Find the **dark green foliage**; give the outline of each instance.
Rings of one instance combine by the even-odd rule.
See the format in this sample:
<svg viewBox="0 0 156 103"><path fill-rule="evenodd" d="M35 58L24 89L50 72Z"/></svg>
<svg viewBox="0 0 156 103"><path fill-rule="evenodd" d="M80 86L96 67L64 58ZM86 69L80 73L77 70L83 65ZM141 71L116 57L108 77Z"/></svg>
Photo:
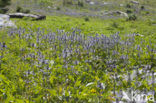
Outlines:
<svg viewBox="0 0 156 103"><path fill-rule="evenodd" d="M148 11L145 12L147 16L149 14L151 13Z"/></svg>
<svg viewBox="0 0 156 103"><path fill-rule="evenodd" d="M10 0L0 0L0 8L2 8L10 4Z"/></svg>
<svg viewBox="0 0 156 103"><path fill-rule="evenodd" d="M29 9L25 9L23 12L24 13L30 13L30 10Z"/></svg>
<svg viewBox="0 0 156 103"><path fill-rule="evenodd" d="M73 3L73 1L71 0L63 0L63 5L72 5Z"/></svg>
<svg viewBox="0 0 156 103"><path fill-rule="evenodd" d="M16 12L21 12L23 10L21 6L20 8L19 6L16 8Z"/></svg>
<svg viewBox="0 0 156 103"><path fill-rule="evenodd" d="M0 8L0 13L5 14L8 10L8 8L2 8L1 10Z"/></svg>
<svg viewBox="0 0 156 103"><path fill-rule="evenodd" d="M23 8L18 6L16 9L16 12L26 13L30 13L30 10L28 9L23 9Z"/></svg>
<svg viewBox="0 0 156 103"><path fill-rule="evenodd" d="M10 5L10 0L0 0L0 13L5 13L9 10L6 8L4 8L8 5Z"/></svg>
<svg viewBox="0 0 156 103"><path fill-rule="evenodd" d="M113 22L112 25L112 27L117 28L118 28L119 24L118 24L115 22Z"/></svg>
<svg viewBox="0 0 156 103"><path fill-rule="evenodd" d="M132 7L131 4L127 4L126 7L127 8L131 8Z"/></svg>
<svg viewBox="0 0 156 103"><path fill-rule="evenodd" d="M57 6L56 10L60 10L62 8L58 7Z"/></svg>
<svg viewBox="0 0 156 103"><path fill-rule="evenodd" d="M137 16L134 14L132 16L131 14L128 18L129 21L133 21L137 20Z"/></svg>
<svg viewBox="0 0 156 103"><path fill-rule="evenodd" d="M132 10L128 9L127 8L126 13L131 14L132 12Z"/></svg>
<svg viewBox="0 0 156 103"><path fill-rule="evenodd" d="M89 17L85 17L85 19L84 17L85 21L89 21Z"/></svg>
<svg viewBox="0 0 156 103"><path fill-rule="evenodd" d="M144 11L145 7L143 5L140 7L142 11L143 9Z"/></svg>
<svg viewBox="0 0 156 103"><path fill-rule="evenodd" d="M84 5L82 1L78 1L78 6L83 7Z"/></svg>

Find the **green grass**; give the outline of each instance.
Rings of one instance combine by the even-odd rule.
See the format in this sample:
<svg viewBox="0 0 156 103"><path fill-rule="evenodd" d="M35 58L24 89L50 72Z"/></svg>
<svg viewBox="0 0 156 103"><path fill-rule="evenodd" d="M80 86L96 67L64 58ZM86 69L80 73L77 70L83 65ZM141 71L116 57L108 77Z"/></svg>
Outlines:
<svg viewBox="0 0 156 103"><path fill-rule="evenodd" d="M15 30L13 34L7 36L7 28L0 31L0 69L0 102L5 103L13 102L18 103L68 103L97 103L98 101L101 103L109 103L115 100L115 96L111 92L115 90L118 92L121 90L127 91L131 87L135 90L142 91L146 89L147 91L156 90L155 84L149 84L149 79L154 78L151 76L147 76L146 71L137 75L137 77L127 81L123 75L128 75L128 73L132 73L134 68L141 70L149 69L152 72L156 72L156 61L155 63L156 55L155 51L156 37L156 24L155 17L145 16L142 18L138 17L137 21L127 21L126 18L110 19L93 18L85 19L88 17L77 17L60 15L58 16L47 16L46 20L36 21L27 18L19 19L10 19L15 22L18 28L26 28L26 33L19 34L22 29ZM72 39L75 35L72 28L76 28L81 30L81 33L87 36L94 36L97 34L103 34L108 36L120 31L121 41L118 35L116 35L110 39L103 37L102 38L96 37L92 39L83 38L81 41ZM72 38L68 40L57 38L62 34L57 32L57 29L63 30L69 33L67 38ZM127 37L126 34L131 34L134 33L138 33L144 36ZM84 47L88 41L88 45L93 43L93 47L88 50ZM49 34L47 35L47 30L52 30L52 32L56 32L56 36ZM83 11L87 11L85 7L78 10ZM113 45L105 42L111 40L114 46ZM69 56L64 57L65 49L68 55ZM104 84L104 88L98 87L102 83ZM114 79L114 74L121 77ZM68 49L73 51L70 55ZM154 3L154 0L149 2L150 4ZM29 28L34 31L33 32L29 32ZM128 59L120 59L126 57L128 55ZM127 2L121 0L122 4ZM151 64L151 68L146 67ZM80 35L79 32L75 38ZM6 47L1 45L5 43ZM137 82L142 83L139 86ZM69 6L70 9L75 7ZM139 2L143 4L143 0ZM46 29L44 33L42 29ZM78 64L74 63L78 60ZM94 40L95 44L91 41ZM40 28L40 31L36 31ZM98 40L102 40L99 43ZM48 63L44 62L48 60ZM80 37L85 37L84 35Z"/></svg>
<svg viewBox="0 0 156 103"><path fill-rule="evenodd" d="M97 18L89 18L89 21L85 21L84 17L78 17L60 16L47 16L47 18L46 20L38 21L33 21L25 19L13 19L11 20L15 21L17 26L19 27L36 29L40 27L41 28L50 29L54 31L55 31L58 29L64 30L67 31L71 31L72 28L77 28L81 30L83 34L88 35L95 35L96 33L101 34L109 35L118 32L120 32L122 35L130 33L138 33L145 36L149 36L152 38L153 38L156 32L155 25L155 21L149 20L151 19L142 20L140 19L136 21L126 21L126 19L125 18L121 19L106 19L108 20Z"/></svg>
<svg viewBox="0 0 156 103"><path fill-rule="evenodd" d="M15 22L18 28L32 29L33 33L28 30L23 34L19 34L20 29L10 36L8 36L5 30L0 31L0 41L1 43L5 42L7 47L0 47L2 51L1 50L0 55L4 56L0 60L1 63L0 68L0 102L8 103L11 101L18 103L31 103L35 102L40 103L56 103L76 103L89 103L87 102L93 103L98 101L102 103L104 100L107 103L109 103L116 100L115 99L112 93L115 84L116 93L122 89L126 91L128 88L132 87L137 90L144 90L145 88L149 91L152 90L156 90L151 84L149 85L147 79L142 79L142 75L146 75L146 73L138 74L138 78L134 78L131 82L125 80L122 76L127 74L127 72L131 73L133 68L137 66L140 70L145 68L141 65L152 65L150 72L155 71L156 64L154 61L156 58L156 54L151 50L155 50L156 31L155 26L156 22L151 19L139 19L135 21L127 21L126 18L114 19L109 19L91 18L87 21L85 21L85 17L72 17L60 15L61 16L47 16L47 20L37 21L33 21L27 18L19 19L10 19ZM66 41L60 40L55 36L56 40L51 40L49 35L45 40L46 30L51 30L57 33L57 29L64 30L70 35L74 34L72 28L76 28L80 29L82 34L93 36L97 34L104 34L108 36L117 32L120 32L120 36L125 38L121 40L125 43L120 45L115 42L115 46L109 49L105 49L97 42L95 46L91 48L95 50L95 53L89 52L83 48L86 39L81 43L77 41L73 41L70 39ZM60 55L66 47L73 49L73 53L69 57L65 58ZM125 37L124 34L130 34L132 33L138 33L144 36ZM109 67L106 62L113 60L118 62L111 63L117 66L115 67ZM115 83L112 77L114 74L121 75L121 76ZM102 89L98 87L99 83L104 83L105 87ZM121 56L126 56L124 55L128 55L129 59L121 60ZM48 64L40 61L39 59L48 60ZM136 81L140 82L142 86L135 85ZM126 42L130 42L133 44L130 46L126 45ZM79 50L81 52L78 56L75 50ZM41 32L40 31L37 37L37 29L40 28ZM44 35L42 35L42 29L46 29ZM79 64L75 64L75 60L79 60ZM67 61L67 65L70 67L65 68L66 65L64 61ZM26 38L27 33L31 38ZM114 51L117 51L118 53L114 55ZM89 82L92 85L86 86ZM150 44L149 40L152 41L153 44ZM139 45L141 49L136 49ZM104 45L110 46L109 43ZM32 45L36 43L36 47ZM61 34L56 33L57 36ZM94 38L95 41L98 38ZM31 71L30 74L27 72ZM48 67L49 69L44 69ZM116 39L111 40L115 41ZM152 78L151 76L148 78ZM85 62L90 61L92 62Z"/></svg>
<svg viewBox="0 0 156 103"><path fill-rule="evenodd" d="M132 87L137 90L144 90L145 88L149 91L152 90L156 90L151 84L149 86L147 78L142 80L142 75L146 75L146 73L142 73L135 78L129 82L124 79L123 74L131 73L133 68L137 66L140 70L145 68L141 65L152 65L150 72L155 70L156 63L154 62L156 55L151 49L155 49L154 44L150 44L149 41L150 37L154 41L155 30L153 24L154 22L148 20L143 22L142 20L134 21L125 21L125 19L115 19L117 20L110 19L106 20L95 18L90 18L90 20L86 22L84 18L80 18L64 16L48 16L47 20L39 21L32 21L26 18L22 19L11 19L16 21L16 25L25 29L30 28L33 30L32 35L28 35L32 38L26 38L26 34L31 34L31 32L27 31L23 34L19 35L21 28L10 36L8 36L5 30L0 32L0 41L1 43L5 42L7 47L1 47L2 51L1 50L0 55L4 56L0 60L1 63L0 68L0 102L8 103L12 101L16 103L35 103L33 102L42 103L76 103L89 103L108 101L105 103L110 103L116 100L111 92L113 91L115 85L116 92ZM50 29L56 32L57 29L62 29L69 33L69 35L73 35L71 28L77 28L81 29L83 34L90 35L95 35L96 33L109 35L118 31L120 31L122 36L126 38L120 41L125 41L124 44L118 44L118 42L111 48L103 49L103 44L97 45L99 44L97 41L95 46L91 48L95 50L94 54L82 48L85 43L85 38L82 43L74 40L70 39L66 41L58 39L55 35L56 40L50 40L50 35L45 40L46 31L43 36L42 33L44 31L39 32L38 37L36 32L38 27L45 29ZM63 51L67 47L73 49L73 53L67 57L59 56ZM126 37L122 35L129 34L134 32L137 32L145 36L143 37ZM106 62L113 60L117 62L110 63L116 65L116 67L110 67ZM112 79L114 74L121 75L121 77L116 80ZM120 57L124 55L128 55L129 59L120 60ZM102 89L98 87L99 83L104 83L105 87ZM126 41L133 43L131 46L126 45ZM135 85L136 81L140 82L142 86ZM80 53L79 55L74 51L79 49ZM39 60L48 60L48 64ZM74 64L77 59L79 62L78 64ZM114 51L117 51L118 53L114 55ZM65 67L67 62L68 67L66 69ZM136 49L139 45L141 49ZM89 83L92 83L88 86L85 86ZM104 45L110 46L109 43ZM32 45L32 44L36 44L36 47ZM117 39L112 39L113 42ZM61 34L56 33L57 36ZM153 78L150 75L149 78ZM149 45L149 48L146 46ZM46 68L50 68L50 70ZM93 39L96 40L97 38ZM27 72L32 71L29 73Z"/></svg>

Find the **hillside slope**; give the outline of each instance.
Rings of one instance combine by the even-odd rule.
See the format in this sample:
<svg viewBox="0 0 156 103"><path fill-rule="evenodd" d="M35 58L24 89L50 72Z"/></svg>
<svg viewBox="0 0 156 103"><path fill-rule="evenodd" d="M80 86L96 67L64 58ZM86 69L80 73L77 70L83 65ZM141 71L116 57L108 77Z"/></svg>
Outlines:
<svg viewBox="0 0 156 103"><path fill-rule="evenodd" d="M147 17L154 18L156 15L156 1L154 0L149 0L145 1L141 0L131 2L133 1L129 0L12 0L12 4L10 7L10 12L15 12L18 6L19 7L20 7L32 10L31 11L31 12L44 14L49 15L63 14L67 15L78 16L85 16L100 17L105 18L106 16L110 16L115 17L118 15L114 14L112 16L111 12L116 11L121 11L127 13L130 15L134 14L141 17ZM137 2L140 4L136 4L132 2ZM63 1L68 1L64 3Z"/></svg>

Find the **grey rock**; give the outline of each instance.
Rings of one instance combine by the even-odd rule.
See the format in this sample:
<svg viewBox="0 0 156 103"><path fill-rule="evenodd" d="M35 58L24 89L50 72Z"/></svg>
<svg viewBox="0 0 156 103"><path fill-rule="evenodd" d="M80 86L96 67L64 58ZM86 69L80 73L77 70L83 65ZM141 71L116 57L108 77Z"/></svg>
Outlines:
<svg viewBox="0 0 156 103"><path fill-rule="evenodd" d="M104 2L103 5L107 5L112 4L108 2Z"/></svg>
<svg viewBox="0 0 156 103"><path fill-rule="evenodd" d="M51 9L51 6L46 7L49 9Z"/></svg>
<svg viewBox="0 0 156 103"><path fill-rule="evenodd" d="M116 11L116 13L122 16L127 17L128 17L128 14L124 12L120 11Z"/></svg>
<svg viewBox="0 0 156 103"><path fill-rule="evenodd" d="M139 5L139 2L137 1L131 1L131 3Z"/></svg>
<svg viewBox="0 0 156 103"><path fill-rule="evenodd" d="M124 5L125 4L120 4L120 7L123 7Z"/></svg>
<svg viewBox="0 0 156 103"><path fill-rule="evenodd" d="M16 26L10 19L9 15L1 14L0 15L0 28L5 27L12 27L16 28Z"/></svg>
<svg viewBox="0 0 156 103"><path fill-rule="evenodd" d="M85 3L90 3L92 1L90 0L84 0L87 2Z"/></svg>
<svg viewBox="0 0 156 103"><path fill-rule="evenodd" d="M113 11L105 13L105 15L114 15L114 14L124 17L128 17L128 14L124 12L120 11Z"/></svg>
<svg viewBox="0 0 156 103"><path fill-rule="evenodd" d="M10 17L11 18L20 18L27 17L34 18L34 20L41 20L46 19L46 16L42 15L29 14L21 13L12 13L8 14Z"/></svg>
<svg viewBox="0 0 156 103"><path fill-rule="evenodd" d="M95 2L91 2L88 4L93 5L95 4Z"/></svg>

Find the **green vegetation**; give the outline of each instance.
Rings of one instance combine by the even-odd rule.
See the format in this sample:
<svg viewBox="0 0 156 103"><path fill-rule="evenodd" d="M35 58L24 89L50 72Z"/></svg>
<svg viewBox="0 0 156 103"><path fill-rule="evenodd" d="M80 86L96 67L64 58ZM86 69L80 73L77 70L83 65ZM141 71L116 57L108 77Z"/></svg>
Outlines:
<svg viewBox="0 0 156 103"><path fill-rule="evenodd" d="M25 13L30 13L30 10L28 9L23 9L23 8L18 6L16 9L16 12Z"/></svg>
<svg viewBox="0 0 156 103"><path fill-rule="evenodd" d="M117 93L121 90L125 91L131 87L135 90L143 91L147 87L147 91L156 90L154 84L149 84L148 79L141 79L145 73L139 74L131 80L126 81L122 75L127 75L127 79L129 74L134 72L134 68L138 70L146 68L150 70L149 72L151 73L155 72L155 46L154 47L155 39L155 28L152 26L154 22L148 20L144 22L138 20L136 21L127 21L124 19L111 20L106 20L89 18L89 21L85 21L85 18L62 16L48 16L47 20L39 21L32 21L28 19L11 19L17 22L16 23L19 29L10 29L7 33L1 30L1 37L0 41L1 45L1 52L0 81L1 85L0 90L1 94L0 99L1 102L8 102L12 101L17 103L32 102L69 102L71 103L77 101L77 103L86 102L101 102L105 101L107 103L115 101L115 97L114 92ZM101 34L107 34L110 38L104 37L106 36L95 35L96 33ZM110 36L111 33L114 33L120 31L121 33ZM101 40L106 41L108 40L110 43L103 44ZM154 77L148 76L144 78L152 78ZM137 84L138 80L141 85ZM124 34L132 34L129 36ZM91 36L93 36L91 41L90 39ZM136 34L139 33L144 36ZM125 44L129 42L129 45ZM119 79L118 76L122 76ZM134 34L130 33L137 32ZM96 41L96 39L101 41ZM71 37L76 39L69 38ZM113 79L115 75L115 79Z"/></svg>
<svg viewBox="0 0 156 103"><path fill-rule="evenodd" d="M0 0L0 13L5 13L7 11L5 7L10 4L10 0Z"/></svg>
<svg viewBox="0 0 156 103"><path fill-rule="evenodd" d="M125 0L120 0L121 6L119 6L119 1L113 0L92 0L99 2L106 2L105 6L98 6L102 4L95 5L87 3L83 0L35 0L12 0L11 10L8 12L24 12L29 9L31 13L46 14L46 20L37 21L30 19L32 18L25 17L21 19L11 19L17 26L17 28L1 28L0 31L0 103L109 103L123 101L126 103L141 101L136 95L143 94L145 98L141 100L148 103L154 103L153 100L156 100L156 42L156 18L154 13L155 11L155 0L149 0L147 1L139 0L139 6ZM128 17L117 17L117 15L110 15L106 17L102 14L104 10L108 11L120 10L127 13ZM69 16L63 14L65 11ZM83 13L83 16L78 15Z"/></svg>
<svg viewBox="0 0 156 103"><path fill-rule="evenodd" d="M10 4L10 0L0 0L0 7L2 8Z"/></svg>
<svg viewBox="0 0 156 103"><path fill-rule="evenodd" d="M140 19L136 21L128 21L125 19L105 19L84 17L83 18L79 17L60 16L59 16L47 16L47 19L42 21L36 21L16 19L11 19L15 21L18 27L27 28L31 28L35 30L40 27L42 28L49 29L56 31L57 29L64 30L68 32L69 31L73 28L77 28L81 30L83 34L88 35L95 35L96 33L101 34L109 35L118 32L120 32L122 35L132 33L138 33L145 36L145 37L149 36L147 37L155 38L156 29L155 28L155 22L150 19L142 20ZM86 18L90 20L89 21L87 20L86 22Z"/></svg>

